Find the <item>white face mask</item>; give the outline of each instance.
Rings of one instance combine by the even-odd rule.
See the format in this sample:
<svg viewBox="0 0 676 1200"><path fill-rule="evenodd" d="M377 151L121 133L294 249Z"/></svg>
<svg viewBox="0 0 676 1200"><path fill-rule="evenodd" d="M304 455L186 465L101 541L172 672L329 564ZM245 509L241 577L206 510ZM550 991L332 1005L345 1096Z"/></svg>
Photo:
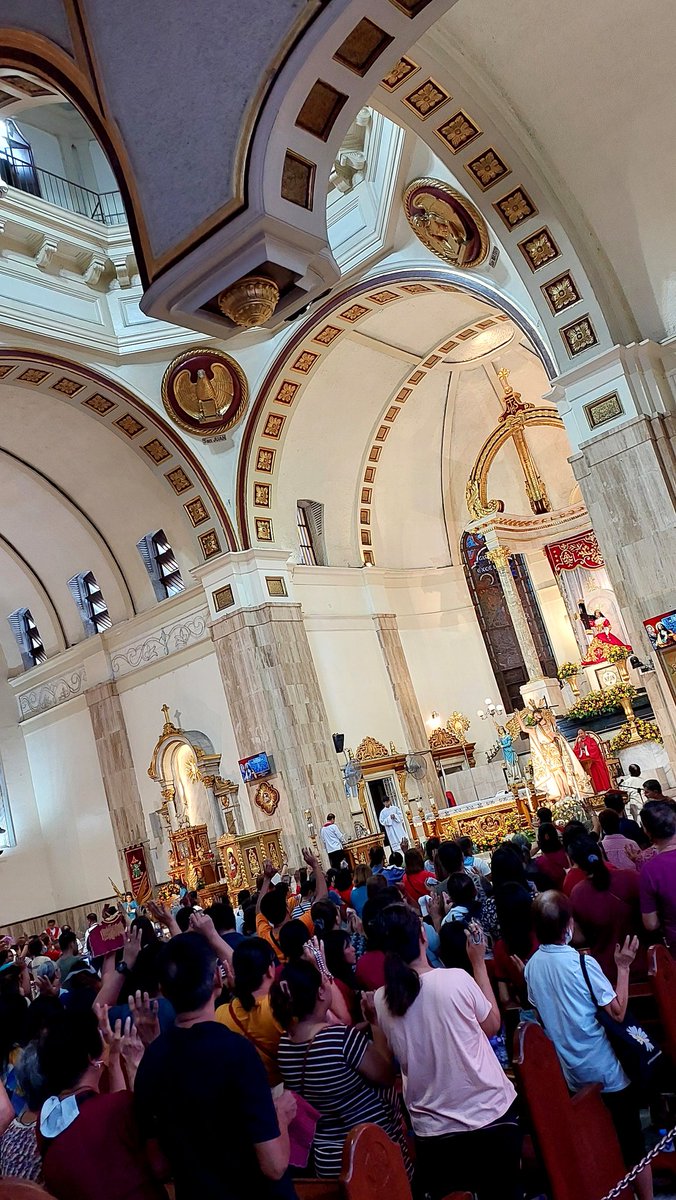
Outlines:
<svg viewBox="0 0 676 1200"><path fill-rule="evenodd" d="M569 926L566 931L564 935L564 944L567 945L572 941L573 931Z"/></svg>

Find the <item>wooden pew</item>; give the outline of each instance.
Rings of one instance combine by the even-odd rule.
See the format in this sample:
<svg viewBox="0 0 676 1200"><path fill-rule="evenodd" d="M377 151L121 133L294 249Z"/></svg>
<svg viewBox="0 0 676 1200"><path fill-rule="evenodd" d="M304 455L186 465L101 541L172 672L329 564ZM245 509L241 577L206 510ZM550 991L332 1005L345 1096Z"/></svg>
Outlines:
<svg viewBox="0 0 676 1200"><path fill-rule="evenodd" d="M372 1124L362 1124L353 1129L348 1136L344 1147L341 1174L339 1180L294 1180L299 1200L411 1200L412 1193L400 1149L387 1136L379 1126ZM473 1200L469 1193L452 1193L445 1200Z"/></svg>
<svg viewBox="0 0 676 1200"><path fill-rule="evenodd" d="M657 1004L662 1030L662 1047L676 1068L676 962L664 945L656 945L650 948L650 972L652 985Z"/></svg>
<svg viewBox="0 0 676 1200"><path fill-rule="evenodd" d="M625 1167L612 1120L602 1100L600 1084L588 1085L572 1097L569 1092L553 1044L540 1026L533 1023L522 1023L516 1031L514 1066L529 1116L534 1139L549 1180L552 1200L597 1200L611 1190L625 1174ZM624 1189L620 1196L629 1200L633 1194L630 1189Z"/></svg>

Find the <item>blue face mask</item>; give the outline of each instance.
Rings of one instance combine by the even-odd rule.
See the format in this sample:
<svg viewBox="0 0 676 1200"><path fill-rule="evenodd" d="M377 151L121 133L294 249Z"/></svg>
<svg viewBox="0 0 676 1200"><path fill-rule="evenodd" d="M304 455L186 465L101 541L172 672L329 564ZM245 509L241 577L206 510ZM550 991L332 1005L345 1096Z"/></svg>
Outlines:
<svg viewBox="0 0 676 1200"><path fill-rule="evenodd" d="M469 868L474 864L474 856L470 855L464 859L464 867Z"/></svg>

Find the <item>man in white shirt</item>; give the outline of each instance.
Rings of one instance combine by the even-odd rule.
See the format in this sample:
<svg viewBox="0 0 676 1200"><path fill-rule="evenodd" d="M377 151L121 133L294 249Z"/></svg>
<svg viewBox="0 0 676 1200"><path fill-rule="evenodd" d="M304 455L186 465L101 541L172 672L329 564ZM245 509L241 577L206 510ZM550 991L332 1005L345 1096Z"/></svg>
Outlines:
<svg viewBox="0 0 676 1200"><path fill-rule="evenodd" d="M400 852L402 840L408 837L402 812L392 800L389 796L384 799L384 806L380 813L379 820L385 831L389 845L392 851Z"/></svg>
<svg viewBox="0 0 676 1200"><path fill-rule="evenodd" d="M339 869L345 859L344 848L346 838L336 824L335 814L330 813L326 816L326 821L320 832L320 837L332 868Z"/></svg>

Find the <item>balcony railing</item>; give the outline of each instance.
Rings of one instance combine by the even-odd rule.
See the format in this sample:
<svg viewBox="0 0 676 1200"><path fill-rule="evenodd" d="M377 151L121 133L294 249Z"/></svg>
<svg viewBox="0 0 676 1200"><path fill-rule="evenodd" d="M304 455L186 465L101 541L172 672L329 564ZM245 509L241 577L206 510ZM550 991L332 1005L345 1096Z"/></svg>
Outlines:
<svg viewBox="0 0 676 1200"><path fill-rule="evenodd" d="M106 225L121 225L127 222L121 194L117 191L98 193L27 162L22 162L5 155L0 155L0 178L11 186L57 206Z"/></svg>

